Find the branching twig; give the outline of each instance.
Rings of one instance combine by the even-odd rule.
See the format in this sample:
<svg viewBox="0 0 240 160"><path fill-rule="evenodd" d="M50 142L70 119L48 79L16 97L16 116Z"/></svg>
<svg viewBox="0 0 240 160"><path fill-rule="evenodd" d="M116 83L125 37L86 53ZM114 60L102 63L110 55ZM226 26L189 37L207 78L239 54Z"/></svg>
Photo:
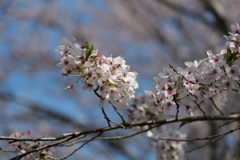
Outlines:
<svg viewBox="0 0 240 160"><path fill-rule="evenodd" d="M54 158L54 160L61 160L66 159L71 156L76 152L86 145L88 143L92 141L96 138L100 136L103 132L101 132L95 136L84 143L82 145L76 149L71 153L67 156L59 158ZM52 158L54 157L49 157Z"/></svg>
<svg viewBox="0 0 240 160"><path fill-rule="evenodd" d="M193 84L197 84L201 86L211 86L211 84L209 84L197 83L187 79L185 76L180 73L170 64L169 63L170 68L172 68L174 72L181 76L184 80L189 82Z"/></svg>
<svg viewBox="0 0 240 160"><path fill-rule="evenodd" d="M99 87L98 85L96 89L94 89L94 93L100 98L102 98L101 95L99 95L97 91L98 91Z"/></svg>
<svg viewBox="0 0 240 160"><path fill-rule="evenodd" d="M129 138L141 133L148 131L156 127L160 126L160 124L147 128L149 129L147 129L143 130L130 135L124 136L109 137L105 137L97 138L98 137L103 133L103 131L101 132L96 136L88 140L82 140L81 142L85 141L85 143L78 148L73 151L72 153L65 157L60 158L56 158L50 157L50 158L58 160L66 159L67 158L74 154L74 153L80 149L85 145L91 141L95 140L93 139L104 140L115 140ZM158 137L157 139L172 141L188 141L186 142L192 141L203 140L207 140L215 138L220 137L219 140L220 139L229 134L240 129L240 126L238 126L238 127L227 132L220 134L218 134L202 138L184 139L176 139L166 138ZM34 150L18 156L10 160L12 160L19 159L23 157L28 154L32 153L32 152L41 150L47 148L49 148L56 145L57 143L58 145L65 142L58 142L44 147L43 147ZM197 148L200 148L209 144L210 143L208 143L204 145ZM217 139L212 141L211 142L211 143L217 140L219 139ZM187 151L189 152L193 150L194 149ZM72 137L69 138L72 139ZM65 139L64 141L66 141ZM67 140L68 142L68 139Z"/></svg>
<svg viewBox="0 0 240 160"><path fill-rule="evenodd" d="M109 119L105 112L104 108L102 108L102 111L104 115L104 117L107 121L108 122L108 126L111 127L110 121L111 122L122 127L123 128L125 128L123 125L113 121Z"/></svg>
<svg viewBox="0 0 240 160"><path fill-rule="evenodd" d="M189 82L193 84L197 84L203 86L212 86L209 84L210 85L207 84L197 83L190 80L186 79L186 77L180 73L170 64L169 63L170 68L172 68L175 73L181 76L184 80Z"/></svg>
<svg viewBox="0 0 240 160"><path fill-rule="evenodd" d="M158 139L172 141L188 141L186 142L192 141L203 140L207 140L223 136L225 136L231 133L240 129L240 126L236 127L238 128L232 129L230 131L222 133L223 134L218 134L202 138L198 138L188 139L172 139L166 138L158 137Z"/></svg>
<svg viewBox="0 0 240 160"><path fill-rule="evenodd" d="M116 140L129 138L137 135L148 131L152 129L161 126L159 125L155 125L153 126L152 126L146 129L136 132L133 134L128 135L124 136L120 136L110 137L101 137L94 139L97 140ZM87 139L85 140L81 140L77 142L84 142L89 140Z"/></svg>
<svg viewBox="0 0 240 160"><path fill-rule="evenodd" d="M77 137L77 138L67 142L58 146L59 147L69 147L74 145L75 144L77 143L75 142L80 142L78 140L83 138L87 136L88 135L84 135Z"/></svg>
<svg viewBox="0 0 240 160"><path fill-rule="evenodd" d="M221 115L225 115L223 113L217 106L213 100L213 98L210 98L210 100L215 108L217 110L218 110Z"/></svg>
<svg viewBox="0 0 240 160"><path fill-rule="evenodd" d="M133 126L131 127L137 126L156 125L152 128L159 126L171 123L187 121L193 122L196 121L207 121L226 120L235 120L240 119L240 115L238 113L237 115L221 116L209 116L201 117L203 116L193 117L185 117L183 118L179 117L176 121L176 118L156 121L137 122L131 123L126 123L125 126L128 127ZM113 126L104 128L94 129L96 130L83 131L71 133L62 134L62 136L54 138L51 138L51 140L54 139L64 139L60 141L58 141L49 145L32 150L25 153L17 156L11 159L12 160L18 160L27 155L31 153L36 152L43 150L47 148L55 147L70 141L82 135L88 135L93 133L97 133L101 134L106 131L114 130L122 128L121 126L117 125L115 126ZM37 139L27 139L19 138L5 137L0 137L0 139L2 138L2 140L12 140L29 141L33 141L38 140L39 142L39 138ZM224 133L224 134L228 134L231 133L240 128L239 126L238 128L234 130L230 130L229 132ZM208 137L207 136L208 139L216 137L223 135L222 133L221 135L216 135ZM197 140L199 139L194 139Z"/></svg>
<svg viewBox="0 0 240 160"><path fill-rule="evenodd" d="M222 136L217 138L212 140L212 141L209 142L204 144L204 145L199 146L186 151L184 152L189 153L195 150L200 149L206 146L219 140L223 138L224 138L225 135Z"/></svg>
<svg viewBox="0 0 240 160"><path fill-rule="evenodd" d="M176 95L173 95L173 99L176 104L177 108L177 110L175 118L177 121L178 117L179 111L180 106L178 102L177 101Z"/></svg>
<svg viewBox="0 0 240 160"><path fill-rule="evenodd" d="M50 148L54 146L57 146L63 143L68 142L68 141L73 139L74 138L76 137L72 136L68 138L61 141L56 142L49 145L38 148L27 152L22 154L10 159L11 160L19 160L25 156L34 152L37 152L47 148Z"/></svg>
<svg viewBox="0 0 240 160"><path fill-rule="evenodd" d="M115 124L117 124L121 126L122 128L126 128L124 126L109 119L106 113L102 107L102 112L104 115L104 117L107 121L109 128L111 126L110 123L111 122ZM114 109L117 114L119 115L123 122L124 125L125 123L124 118L122 116L116 109L116 107L112 105L112 104L109 100L109 102ZM98 92L97 92L99 88L99 85L94 91L94 92L98 97L102 99L101 94L100 96Z"/></svg>
<svg viewBox="0 0 240 160"><path fill-rule="evenodd" d="M215 138L219 139L219 137L222 138L227 135L240 129L240 126L238 126L238 127L227 132L226 132L219 134L214 135L201 138L185 139L175 139L159 137L157 139L172 141L182 141L186 142L202 140L207 140ZM101 137L94 139L97 140L116 140L129 138L139 134L142 133L146 132L150 130L159 126L161 125L155 125L153 126L152 126L147 129L136 132L133 134L132 134L125 136L106 137ZM83 140L77 141L80 142L85 142L90 140L88 139ZM216 141L216 139L211 141L212 142Z"/></svg>
<svg viewBox="0 0 240 160"><path fill-rule="evenodd" d="M125 123L124 127L133 127L140 126L138 127L149 125L157 125L157 124L161 126L162 125L179 122L187 121L191 122L200 121L210 121L229 120L240 120L240 114L232 114L234 115L222 116L208 116L184 117L178 117L178 120L174 119L176 118L171 118L162 120L154 121L155 120L141 122ZM0 136L0 140L6 140L25 141L55 141L65 139L69 137L71 137L70 138L68 141L83 135L86 135L94 133L102 132L119 129L122 128L121 126L117 125L109 127L95 129L93 130L82 131L70 133L65 133L58 137L48 138L17 138L4 136ZM61 144L65 143L65 141L63 142L61 142ZM74 137L75 138L71 138L73 135ZM60 142L55 142L58 143Z"/></svg>
<svg viewBox="0 0 240 160"><path fill-rule="evenodd" d="M120 117L124 125L126 123L123 117L118 111L114 105L109 101L109 102L114 109L115 111Z"/></svg>
<svg viewBox="0 0 240 160"><path fill-rule="evenodd" d="M206 117L206 114L205 113L200 106L196 101L194 101L197 106L202 113L203 113L204 117Z"/></svg>
<svg viewBox="0 0 240 160"><path fill-rule="evenodd" d="M126 127L123 125L113 121L109 119L108 120L108 121L115 124L120 126L125 129Z"/></svg>
<svg viewBox="0 0 240 160"><path fill-rule="evenodd" d="M104 115L104 117L107 121L109 127L111 127L111 125L109 121L110 121L110 120L107 115L104 109L105 108L101 108L102 112Z"/></svg>

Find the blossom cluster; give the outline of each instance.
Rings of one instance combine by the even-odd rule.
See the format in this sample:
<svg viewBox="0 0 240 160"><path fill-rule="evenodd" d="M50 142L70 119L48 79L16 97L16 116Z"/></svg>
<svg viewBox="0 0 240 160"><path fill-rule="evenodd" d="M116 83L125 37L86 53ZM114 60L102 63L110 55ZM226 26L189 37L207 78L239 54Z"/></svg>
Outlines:
<svg viewBox="0 0 240 160"><path fill-rule="evenodd" d="M103 107L105 102L109 102L119 110L123 109L123 105L128 105L129 100L134 97L135 89L138 88L138 84L136 81L137 73L133 72L130 72L130 66L125 64L126 63L123 57L119 56L120 57L113 58L112 56L108 57L99 54L97 49L95 51L93 46L90 47L87 42L82 46L76 43L74 38L71 42L65 38L61 38L60 41L62 45L58 47L57 51L61 52L61 62L56 65L62 68L62 76L77 76L80 78L83 85L82 88L84 90L89 90L90 93L95 92L98 96L100 98L99 107ZM67 89L73 89L76 83L65 88Z"/></svg>
<svg viewBox="0 0 240 160"><path fill-rule="evenodd" d="M192 62L185 62L186 68L174 68L173 66L165 67L158 75L158 77L154 77L154 81L153 85L154 89L153 91L145 91L145 95L136 97L132 102L131 106L128 110L128 117L130 121L136 121L159 120L163 119L165 114L169 113L170 109L182 106L184 107L187 115L192 117L194 109L201 105L208 103L212 98L217 97L221 102L226 103L228 92L232 90L240 93L240 44L237 40L237 37L240 33L239 25L237 24L231 26L232 32L229 32L229 36L223 36L227 39L226 46L227 49L222 49L218 55L209 50L207 52L207 58ZM153 143L153 149L158 159L170 159L177 160L182 158L184 154L182 143L178 142L159 140ZM179 138L183 138L187 137L179 132L165 131L161 132L161 136L165 138L172 137ZM148 132L146 136L153 136L152 132ZM148 126L144 126L144 128L148 128Z"/></svg>
<svg viewBox="0 0 240 160"><path fill-rule="evenodd" d="M145 96L141 96L141 95L138 96L133 99L133 103L129 109L128 110L128 119L131 121L135 122L153 120L158 120L163 119L163 110L158 104L156 96L152 91L145 91Z"/></svg>
<svg viewBox="0 0 240 160"><path fill-rule="evenodd" d="M218 97L223 103L227 101L227 92L232 90L240 92L239 86L240 82L240 43L236 40L240 32L238 24L231 26L232 32L230 32L230 36L224 36L227 40L226 45L228 49L222 49L218 55L209 50L207 52L207 58L192 62L185 62L186 68L165 67L158 75L159 77L154 78L155 82L153 83L154 91L146 91L144 96L135 98L129 110L129 117L131 121L150 120L149 117L153 119L160 119L163 117L161 113L168 113L172 106L184 106L187 115L192 116L193 114L193 110L199 105L208 103L211 98Z"/></svg>
<svg viewBox="0 0 240 160"><path fill-rule="evenodd" d="M157 136L155 136L156 141L152 143L152 148L157 158L157 160L179 160L183 159L184 155L185 152L183 147L185 143L185 142L176 141L162 140L158 138L163 137L169 139L182 139L186 138L186 135L178 131L174 131L171 129L161 131Z"/></svg>
<svg viewBox="0 0 240 160"><path fill-rule="evenodd" d="M42 147L47 146L47 143L42 141L18 141L11 143L14 149L18 155L20 155L32 150ZM44 160L48 159L49 156L52 156L52 152L54 152L54 149L52 148L47 148L40 151L31 153L20 159L23 160ZM10 137L17 138L37 138L33 136L30 131L26 131L26 133L22 132L16 132L11 134Z"/></svg>
<svg viewBox="0 0 240 160"><path fill-rule="evenodd" d="M224 36L226 39L226 49L223 49L217 54L209 50L207 52L207 58L190 62L185 62L186 68L175 68L172 66L166 67L158 75L158 77L154 77L153 91L145 91L145 95L134 97L135 90L138 86L136 81L137 73L130 72L130 68L122 57L113 58L112 56L108 57L99 54L98 50L94 50L94 47L86 43L82 46L76 43L74 38L70 41L64 37L60 39L61 45L57 49L61 54L60 62L56 65L62 68L62 76L76 76L80 78L83 85L81 89L93 92L100 98L99 106L103 107L106 102L116 106L118 110L122 109L124 105L128 105L128 101L132 98L134 98L128 110L128 116L131 122L136 121L161 120L173 108L178 108L176 111L176 118L178 115L179 107L183 107L187 116L192 116L195 109L202 105L206 104L211 101L216 97L224 104L227 100L227 93L232 90L240 93L240 44L237 40L237 37L240 33L239 24L231 25L231 31L228 36ZM154 131L150 131L145 135L158 140L153 143L153 149L158 159L173 159L175 160L182 159L184 154L183 145L184 143L177 141L160 140L160 137L180 139L187 136L177 131L165 130L157 131L157 136L155 136L156 128ZM73 89L76 83L65 88L67 89ZM143 126L144 129L150 126Z"/></svg>

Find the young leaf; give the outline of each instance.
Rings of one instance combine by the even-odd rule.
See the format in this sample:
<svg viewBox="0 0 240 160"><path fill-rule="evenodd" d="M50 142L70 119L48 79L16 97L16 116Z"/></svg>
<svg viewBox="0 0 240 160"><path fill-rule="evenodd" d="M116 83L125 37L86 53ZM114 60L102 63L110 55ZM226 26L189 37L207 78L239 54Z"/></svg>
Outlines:
<svg viewBox="0 0 240 160"><path fill-rule="evenodd" d="M180 124L179 128L180 128L185 125L189 123L191 123L191 121L184 121Z"/></svg>
<svg viewBox="0 0 240 160"><path fill-rule="evenodd" d="M86 58L87 60L90 56L94 48L94 46L93 44L90 48L88 42L85 42L86 48L87 49L86 52Z"/></svg>
<svg viewBox="0 0 240 160"><path fill-rule="evenodd" d="M231 52L231 51L229 47L227 50L227 55L226 59L227 63L229 63L233 61L235 56L235 54Z"/></svg>

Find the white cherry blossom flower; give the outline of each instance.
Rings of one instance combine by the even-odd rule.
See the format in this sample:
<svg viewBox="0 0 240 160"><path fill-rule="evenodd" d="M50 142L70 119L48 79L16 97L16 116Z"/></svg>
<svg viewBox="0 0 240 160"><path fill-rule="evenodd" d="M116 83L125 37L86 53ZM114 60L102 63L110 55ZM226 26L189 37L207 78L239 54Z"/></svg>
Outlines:
<svg viewBox="0 0 240 160"><path fill-rule="evenodd" d="M158 136L156 136L156 141L151 144L153 145L152 147L153 151L155 154L157 158L157 160L180 160L184 158L184 154L185 154L183 147L185 143L183 142L172 141L162 140L158 139L157 141L158 137L169 138L178 139L182 139L186 138L186 135L181 133L181 132L171 130L173 129L168 129L162 128L162 130Z"/></svg>
<svg viewBox="0 0 240 160"><path fill-rule="evenodd" d="M162 78L166 78L170 77L173 71L171 68L165 67L164 66L163 72L161 72L157 75L160 75L158 76Z"/></svg>
<svg viewBox="0 0 240 160"><path fill-rule="evenodd" d="M231 65L233 66L226 65L225 68L227 75L237 81L239 80L240 71L239 66L240 65Z"/></svg>
<svg viewBox="0 0 240 160"><path fill-rule="evenodd" d="M237 25L231 25L230 27L232 31L233 32L229 32L229 34L233 36L237 36L239 33L240 35L240 31L238 23L235 24Z"/></svg>

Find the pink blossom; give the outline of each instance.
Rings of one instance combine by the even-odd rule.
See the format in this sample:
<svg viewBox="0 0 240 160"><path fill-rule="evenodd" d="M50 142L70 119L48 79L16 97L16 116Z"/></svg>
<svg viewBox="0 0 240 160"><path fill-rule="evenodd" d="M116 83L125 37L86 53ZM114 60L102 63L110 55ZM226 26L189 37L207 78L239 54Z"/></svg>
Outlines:
<svg viewBox="0 0 240 160"><path fill-rule="evenodd" d="M72 84L74 85L67 86L65 89L65 90L69 90L73 89L76 84Z"/></svg>
<svg viewBox="0 0 240 160"><path fill-rule="evenodd" d="M225 68L227 75L237 81L239 80L240 71L239 66L240 65L231 65L233 66L226 65Z"/></svg>
<svg viewBox="0 0 240 160"><path fill-rule="evenodd" d="M158 76L162 78L166 78L170 77L173 71L172 69L165 67L164 66L163 72L161 72L157 75L160 75Z"/></svg>
<svg viewBox="0 0 240 160"><path fill-rule="evenodd" d="M229 34L233 36L237 36L239 33L240 35L240 31L238 23L235 24L237 25L231 25L230 27L232 31L233 32L229 32Z"/></svg>
<svg viewBox="0 0 240 160"><path fill-rule="evenodd" d="M48 142L38 141L17 141L19 142L15 142L11 143L16 151L17 154L22 154L27 152L41 147L44 146L48 145ZM47 159L48 156L52 156L52 152L54 152L54 149L52 148L46 148L46 149L29 154L25 157L21 159L40 159L40 158L44 160ZM21 132L16 132L11 134L10 137L19 138L37 138L37 136L32 134L30 131L25 132L27 133ZM44 158L45 157L47 158Z"/></svg>
<svg viewBox="0 0 240 160"><path fill-rule="evenodd" d="M152 148L154 153L156 154L157 160L179 160L184 158L184 154L183 145L186 143L182 142L172 141L158 140L158 137L169 138L178 139L182 139L186 138L186 135L181 133L181 132L171 130L173 129L168 129L162 128L162 130L159 135L155 137L156 141L152 143Z"/></svg>

